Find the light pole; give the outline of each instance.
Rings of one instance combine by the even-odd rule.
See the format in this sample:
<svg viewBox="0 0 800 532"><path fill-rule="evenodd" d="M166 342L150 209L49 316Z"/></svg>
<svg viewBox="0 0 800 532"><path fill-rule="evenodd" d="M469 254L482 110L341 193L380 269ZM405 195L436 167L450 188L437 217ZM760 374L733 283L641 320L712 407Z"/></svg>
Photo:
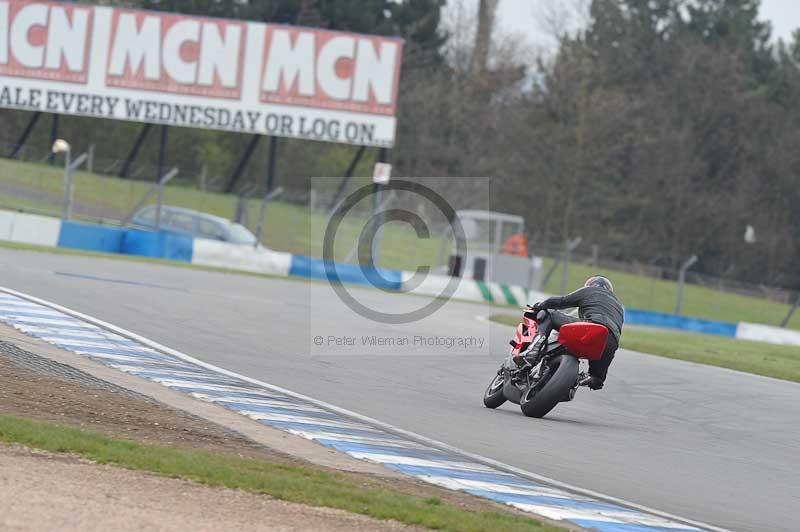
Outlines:
<svg viewBox="0 0 800 532"><path fill-rule="evenodd" d="M676 315L681 315L682 304L683 300L683 293L685 282L685 277L686 273L698 260L697 255L693 255L683 263L679 271L677 298L675 312Z"/></svg>
<svg viewBox="0 0 800 532"><path fill-rule="evenodd" d="M72 187L71 164L71 147L69 143L62 139L58 139L53 143L52 150L52 154L65 153L64 189L63 213L62 218L66 220L70 219L72 208Z"/></svg>

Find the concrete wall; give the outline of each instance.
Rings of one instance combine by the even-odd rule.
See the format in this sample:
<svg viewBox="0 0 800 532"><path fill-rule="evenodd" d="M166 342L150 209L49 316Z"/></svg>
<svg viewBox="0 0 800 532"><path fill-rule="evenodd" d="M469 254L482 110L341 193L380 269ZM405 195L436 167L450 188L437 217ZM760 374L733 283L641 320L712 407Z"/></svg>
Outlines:
<svg viewBox="0 0 800 532"><path fill-rule="evenodd" d="M292 265L292 254L276 252L262 247L255 249L249 246L243 246L217 241L202 239L195 239L193 252L192 263L194 264L280 276L288 276Z"/></svg>

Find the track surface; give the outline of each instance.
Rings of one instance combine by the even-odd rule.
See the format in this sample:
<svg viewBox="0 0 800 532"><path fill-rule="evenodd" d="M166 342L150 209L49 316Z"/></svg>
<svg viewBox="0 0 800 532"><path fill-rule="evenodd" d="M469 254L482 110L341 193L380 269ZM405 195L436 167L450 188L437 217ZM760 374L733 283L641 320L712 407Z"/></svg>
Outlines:
<svg viewBox="0 0 800 532"><path fill-rule="evenodd" d="M507 345L510 328L478 321L474 317L490 313L488 307L452 302L430 318L408 326L384 325L356 316L325 285L212 273L137 263L6 250L0 250L1 284L93 315L213 364L270 382L533 472L675 514L739 531L797 531L798 519L794 510L800 502L800 476L797 472L800 435L800 385L622 351L617 356L606 390L597 393L581 390L575 403L560 406L544 420L525 419L513 404L491 412L481 405L481 394L498 365ZM362 347L361 335L401 337L436 334L485 338L488 345L465 354L453 348ZM362 302L383 311L420 307L426 299L359 290L351 292ZM314 347L313 336L351 336L358 339L356 347Z"/></svg>

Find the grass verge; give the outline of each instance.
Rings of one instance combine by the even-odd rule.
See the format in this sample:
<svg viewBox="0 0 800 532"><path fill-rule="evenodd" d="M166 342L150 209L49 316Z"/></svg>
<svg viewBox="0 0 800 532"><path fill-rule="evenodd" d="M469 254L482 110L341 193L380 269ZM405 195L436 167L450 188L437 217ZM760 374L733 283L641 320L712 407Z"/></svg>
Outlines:
<svg viewBox="0 0 800 532"><path fill-rule="evenodd" d="M503 530L511 532L517 531L556 532L563 529L544 524L530 518L503 513L466 511L444 503L439 498L422 498L388 491L367 489L334 473L322 472L222 454L145 445L125 440L112 439L96 433L10 416L0 416L0 441L18 444L57 453L70 453L98 462L192 481L214 487L224 487L268 495L277 499L304 504L338 509L379 519L390 519L406 524L438 530L471 532Z"/></svg>
<svg viewBox="0 0 800 532"><path fill-rule="evenodd" d="M671 331L655 331L647 329L626 328L621 339L622 348L664 357L731 369L740 371L789 381L800 382L800 347L777 345L761 342L733 339L715 336ZM515 327L519 321L519 317L508 315L496 315L489 318L493 321Z"/></svg>

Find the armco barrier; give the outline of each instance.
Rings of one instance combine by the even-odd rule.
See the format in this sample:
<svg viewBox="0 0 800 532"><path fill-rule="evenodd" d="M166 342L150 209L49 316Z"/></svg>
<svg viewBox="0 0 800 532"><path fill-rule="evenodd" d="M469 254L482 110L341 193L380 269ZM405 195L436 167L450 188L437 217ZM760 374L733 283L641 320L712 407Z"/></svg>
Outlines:
<svg viewBox="0 0 800 532"><path fill-rule="evenodd" d="M4 211L0 211L0 239L2 240L11 241L13 222L16 215L15 213Z"/></svg>
<svg viewBox="0 0 800 532"><path fill-rule="evenodd" d="M122 244L126 233L125 229L86 224L68 221L62 221L58 242L58 247L100 252L117 253L122 253Z"/></svg>
<svg viewBox="0 0 800 532"><path fill-rule="evenodd" d="M132 255L186 262L192 262L193 248L193 238L185 235L163 231L156 232L132 229L126 231L122 243L122 253Z"/></svg>
<svg viewBox="0 0 800 532"><path fill-rule="evenodd" d="M402 277L401 272L388 270L363 268L357 265L337 263L327 263L321 259L297 255L293 255L289 275L313 279L326 280L337 278L343 283L369 286L387 290L400 290L402 286Z"/></svg>
<svg viewBox="0 0 800 532"><path fill-rule="evenodd" d="M782 345L800 345L800 331L791 330L760 324L741 322L737 325L736 336L737 339L751 340L765 342Z"/></svg>
<svg viewBox="0 0 800 532"><path fill-rule="evenodd" d="M534 292L522 287L489 282L483 282L465 279L455 279L457 283L452 293L454 299L520 307L533 302L543 299L548 296L540 292ZM447 291L448 286L454 279L448 276L436 275L427 275L418 283L414 278L415 272L401 272L403 281L402 291L409 293L437 297Z"/></svg>
<svg viewBox="0 0 800 532"><path fill-rule="evenodd" d="M149 231L101 226L68 221L63 221L61 226L57 244L60 247L89 251L117 253L188 262L192 262L193 248L193 238L185 235L163 231Z"/></svg>
<svg viewBox="0 0 800 532"><path fill-rule="evenodd" d="M676 329L700 333L731 337L736 337L737 324L725 322L721 322L690 317L678 316L670 314L634 309L626 309L625 316L626 324Z"/></svg>
<svg viewBox="0 0 800 532"><path fill-rule="evenodd" d="M202 239L195 239L192 260L192 264L208 266L281 276L288 276L291 268L292 260L292 255L288 253L278 252L263 248L254 249L250 246L242 246L218 241Z"/></svg>
<svg viewBox="0 0 800 532"><path fill-rule="evenodd" d="M1 236L5 239L13 242L44 246L55 247L58 242L61 226L61 221L55 218L29 214L4 212L0 230L5 233Z"/></svg>

